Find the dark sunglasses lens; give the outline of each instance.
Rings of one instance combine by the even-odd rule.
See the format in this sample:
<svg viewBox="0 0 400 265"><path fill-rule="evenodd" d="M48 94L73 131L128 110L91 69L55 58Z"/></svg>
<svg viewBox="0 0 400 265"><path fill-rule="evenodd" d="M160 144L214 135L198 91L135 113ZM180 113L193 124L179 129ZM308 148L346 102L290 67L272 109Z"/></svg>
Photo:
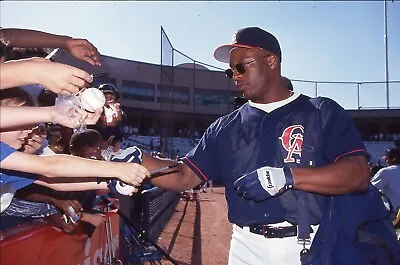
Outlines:
<svg viewBox="0 0 400 265"><path fill-rule="evenodd" d="M232 69L229 69L225 70L225 73L228 78L232 79L233 75L233 73Z"/></svg>
<svg viewBox="0 0 400 265"><path fill-rule="evenodd" d="M245 66L242 64L240 63L235 66L235 67L238 73L240 74L244 74L245 72Z"/></svg>

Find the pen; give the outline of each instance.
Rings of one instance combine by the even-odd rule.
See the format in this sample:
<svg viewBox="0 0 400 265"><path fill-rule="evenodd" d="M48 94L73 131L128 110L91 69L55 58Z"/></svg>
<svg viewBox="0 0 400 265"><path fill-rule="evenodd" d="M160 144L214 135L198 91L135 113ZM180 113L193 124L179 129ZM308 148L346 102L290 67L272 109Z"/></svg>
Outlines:
<svg viewBox="0 0 400 265"><path fill-rule="evenodd" d="M59 48L57 48L55 49L46 56L45 59L51 59L59 50Z"/></svg>
<svg viewBox="0 0 400 265"><path fill-rule="evenodd" d="M165 170L167 170L178 166L182 163L178 163L164 167L160 168L150 171L150 178L153 178L159 176L154 174L164 171Z"/></svg>

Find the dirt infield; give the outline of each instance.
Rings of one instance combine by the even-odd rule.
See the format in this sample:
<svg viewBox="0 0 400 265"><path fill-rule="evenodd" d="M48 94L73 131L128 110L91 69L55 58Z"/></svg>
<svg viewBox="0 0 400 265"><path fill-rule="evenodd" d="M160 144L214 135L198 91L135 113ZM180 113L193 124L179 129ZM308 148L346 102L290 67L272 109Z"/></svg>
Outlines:
<svg viewBox="0 0 400 265"><path fill-rule="evenodd" d="M212 193L208 188L208 193L199 193L199 201L180 201L175 212L161 234L158 244L166 249L170 256L176 260L179 264L186 265L204 265L227 264L228 258L229 247L232 229L232 225L227 221L227 209L224 188L214 188ZM162 261L162 264L172 264L168 261Z"/></svg>

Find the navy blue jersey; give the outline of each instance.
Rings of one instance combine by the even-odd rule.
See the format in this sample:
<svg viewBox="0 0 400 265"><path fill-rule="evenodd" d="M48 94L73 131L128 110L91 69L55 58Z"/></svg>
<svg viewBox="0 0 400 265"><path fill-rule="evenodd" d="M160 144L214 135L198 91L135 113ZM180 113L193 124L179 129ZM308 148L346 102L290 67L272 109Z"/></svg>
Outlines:
<svg viewBox="0 0 400 265"><path fill-rule="evenodd" d="M284 220L296 222L296 216L290 216L289 212L297 211L297 202L288 198L296 198L296 191L290 190L282 195L259 202L244 199L236 193L233 183L240 177L263 166L280 167L296 167L300 165L304 133L316 131L315 123L310 122L310 116L315 117L316 108L310 101L309 97L301 95L295 100L268 113L253 107L247 103L237 110L216 120L206 131L198 145L185 156L184 161L202 180L216 180L224 183L228 208L228 217L230 222L242 225L246 225L283 222ZM321 126L318 147L318 161L309 162L313 166L321 166L330 164L342 157L353 155L367 155L365 147L351 118L342 107L332 100L327 98L321 98L322 102L319 114ZM322 216L322 212L315 211L311 223L317 223ZM315 195L318 201L323 204L324 195Z"/></svg>

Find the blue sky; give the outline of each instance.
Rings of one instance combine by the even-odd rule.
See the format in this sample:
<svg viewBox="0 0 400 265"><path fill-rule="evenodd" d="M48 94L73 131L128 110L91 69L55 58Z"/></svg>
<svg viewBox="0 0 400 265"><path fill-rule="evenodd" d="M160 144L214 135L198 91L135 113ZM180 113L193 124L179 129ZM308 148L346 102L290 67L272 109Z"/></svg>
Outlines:
<svg viewBox="0 0 400 265"><path fill-rule="evenodd" d="M151 63L160 64L160 26L164 28L175 49L180 51L196 60L223 68L228 68L211 57L216 46L230 42L234 31L245 26L258 26L271 32L277 37L281 44L283 55L282 73L292 79L334 81L385 81L385 61L383 1L349 2L292 2L284 1L248 2L226 1L182 2L97 2L91 1L31 2L1 1L0 6L0 23L2 27L14 27L35 29L54 33L86 38L96 45L101 53L106 55ZM389 80L400 80L400 1L388 1ZM356 103L357 85L333 85L325 84L318 87L319 94L337 99L345 108L353 108ZM360 105L368 107L386 107L385 85L363 84L360 88ZM390 88L390 106L400 107L400 84L392 84ZM315 85L295 82L295 89L312 95Z"/></svg>

